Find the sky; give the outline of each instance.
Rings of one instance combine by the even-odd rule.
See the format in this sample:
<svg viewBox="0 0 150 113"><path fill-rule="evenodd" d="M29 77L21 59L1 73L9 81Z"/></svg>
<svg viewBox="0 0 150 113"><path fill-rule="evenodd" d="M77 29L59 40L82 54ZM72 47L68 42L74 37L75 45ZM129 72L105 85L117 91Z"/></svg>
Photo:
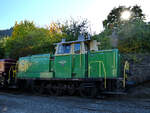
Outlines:
<svg viewBox="0 0 150 113"><path fill-rule="evenodd" d="M11 27L13 27L16 21L19 22L22 20L26 20L33 21L39 27L44 27L48 26L51 22L55 22L58 21L63 22L72 18L76 19L77 20L81 18L83 19L87 18L89 22L89 24L90 32L95 33L93 32L98 33L102 31L103 29L102 21L106 19L109 13L114 7L118 7L119 5L123 5L127 7L130 6L138 5L142 7L143 12L146 16L147 21L150 21L150 10L149 5L150 1L148 0L0 0L0 30L4 29L8 29Z"/></svg>

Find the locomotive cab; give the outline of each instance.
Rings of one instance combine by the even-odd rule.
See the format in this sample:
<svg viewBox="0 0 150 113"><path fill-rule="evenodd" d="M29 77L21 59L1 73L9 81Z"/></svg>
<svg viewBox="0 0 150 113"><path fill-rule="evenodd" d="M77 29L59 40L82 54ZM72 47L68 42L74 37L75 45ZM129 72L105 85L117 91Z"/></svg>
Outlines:
<svg viewBox="0 0 150 113"><path fill-rule="evenodd" d="M84 54L88 52L89 51L98 51L98 45L101 43L99 43L95 40L90 40L90 38L86 39L85 40L83 36L79 36L77 41L74 41L66 42L65 39L62 39L62 42L58 43L57 44L55 54L56 56L59 55L75 54Z"/></svg>
<svg viewBox="0 0 150 113"><path fill-rule="evenodd" d="M84 39L84 37L83 36L79 36L77 41L71 41L67 42L63 39L62 38L62 42L58 43L57 42L56 49L54 57L55 57L54 63L54 67L55 77L58 78L83 78L88 77L87 69L88 65L87 56L88 58L88 51L98 51L98 44L96 40L90 40L89 36L88 39Z"/></svg>

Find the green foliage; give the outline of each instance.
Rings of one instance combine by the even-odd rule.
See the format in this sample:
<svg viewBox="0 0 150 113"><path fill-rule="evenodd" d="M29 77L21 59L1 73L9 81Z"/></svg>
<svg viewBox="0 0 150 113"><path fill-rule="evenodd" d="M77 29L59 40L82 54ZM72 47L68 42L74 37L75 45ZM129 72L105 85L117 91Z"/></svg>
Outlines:
<svg viewBox="0 0 150 113"><path fill-rule="evenodd" d="M67 39L67 41L77 40L77 37L81 34L85 35L86 37L89 33L88 32L88 22L85 18L85 20L77 20L71 19L70 21L66 21L65 24L61 24L60 22L56 23L52 22L48 28L40 28L36 27L34 23L26 20L19 23L16 23L13 29L12 37L7 37L0 40L0 58L4 58L5 57L18 59L20 57L35 54L47 53L55 51L54 50L54 48L53 44L61 41L62 37ZM128 8L122 7L121 6L118 8L114 8L108 16L108 17L104 23L105 29L99 34L93 36L92 38L95 39L100 42L99 49L103 50L104 49L110 49L114 48L112 42L113 44L114 37L113 39L113 34L117 35L116 36L117 42L117 46L115 47L119 48L119 49L121 53L129 53L150 52L150 24L143 21L144 17L144 15L141 10L139 6L130 7L127 9L129 9L135 13L132 19L127 22L125 22L121 23L119 17L120 13L118 13ZM109 26L113 25L112 28Z"/></svg>
<svg viewBox="0 0 150 113"><path fill-rule="evenodd" d="M150 33L150 25L146 23L139 19L140 20L136 20L128 23L123 26L122 25L118 31L119 40L118 47L121 52L125 53L129 53L134 52L134 53L145 52L150 52L150 37L149 39Z"/></svg>
<svg viewBox="0 0 150 113"><path fill-rule="evenodd" d="M118 45L115 47L119 49L121 53L141 53L150 52L150 37L149 39L150 33L150 24L144 22L145 16L142 11L142 9L138 6L136 4L136 6L125 8L127 7L121 6L120 6L117 8L112 9L108 16L107 15L107 19L103 21L103 25L105 29L105 30L98 35L97 38L98 39L101 41L101 45L102 49L114 48L113 47L113 43L115 39L117 41L116 45ZM126 21L122 21L120 18L121 14L124 10L128 10L132 12L132 14L130 20ZM109 32L109 33L106 32L110 31Z"/></svg>
<svg viewBox="0 0 150 113"><path fill-rule="evenodd" d="M6 39L5 44L5 56L9 57L10 58L14 58L16 59L20 57L21 56L26 56L28 55L41 53L50 51L50 40L48 36L48 30L41 28L36 28L33 22L25 21L20 23L14 26L14 30L11 38ZM49 43L49 47L48 45ZM47 43L44 43L45 42Z"/></svg>
<svg viewBox="0 0 150 113"><path fill-rule="evenodd" d="M70 21L70 23L67 23L66 21L65 25L60 23L51 23L49 27L47 28L40 28L36 27L34 23L26 20L24 21L22 21L19 23L16 22L15 27L14 25L13 30L12 37L9 38L5 38L5 40L1 40L0 51L0 57L4 57L5 55L5 59L7 57L17 59L20 57L35 54L47 53L55 51L54 50L54 48L53 44L61 41L62 38L67 38L67 40L73 40L77 39L78 35L87 33L87 27L86 29L87 21L84 20L80 22L73 20Z"/></svg>
<svg viewBox="0 0 150 113"><path fill-rule="evenodd" d="M5 54L6 42L10 37L4 37L0 39L0 58L5 58Z"/></svg>
<svg viewBox="0 0 150 113"><path fill-rule="evenodd" d="M59 41L63 38L63 34L60 32L58 32L57 25L58 24L52 23L50 27L46 29L47 28L39 28L34 25L33 22L25 21L20 23L14 26L14 30L11 38L8 38L5 42L5 56L10 57L8 58L13 58L18 59L20 57L35 54L47 53L52 52L54 51L54 47L53 44Z"/></svg>
<svg viewBox="0 0 150 113"><path fill-rule="evenodd" d="M150 24L147 23L140 19L136 19L136 20L129 21L124 24L123 24L119 26L115 29L112 30L107 28L108 29L106 29L98 35L95 36L95 40L96 39L101 42L101 46L100 44L101 49L109 49L113 48L111 39L112 40L114 40L114 37L113 39L112 35L115 31L117 40L117 46L116 46L120 51L122 53L141 53L150 52L150 37L149 39L150 33Z"/></svg>
<svg viewBox="0 0 150 113"><path fill-rule="evenodd" d="M12 38L22 38L28 34L30 32L35 30L36 28L33 22L32 22L25 20L26 21L22 21L18 24L16 21L14 28L13 29Z"/></svg>
<svg viewBox="0 0 150 113"><path fill-rule="evenodd" d="M70 21L66 21L65 24L60 24L59 22L59 25L61 25L61 30L64 36L66 37L67 41L77 40L79 35L81 34L87 36L89 34L88 31L88 23L87 19L77 20L71 19Z"/></svg>
<svg viewBox="0 0 150 113"><path fill-rule="evenodd" d="M52 44L50 41L50 39L46 33L48 32L48 30L40 29L36 29L36 30L28 32L24 37L20 38L9 38L6 43L6 52L8 56L12 58L16 58L16 59L22 56L25 56L35 54L45 53L49 53L51 48L50 48Z"/></svg>
<svg viewBox="0 0 150 113"><path fill-rule="evenodd" d="M133 20L134 20L138 19L143 20L145 19L145 15L143 13L141 8L139 8L141 7L136 5L132 7L128 7L128 8L124 6L120 6L117 8L113 8L109 14L108 13L107 20L106 18L103 22L103 25L105 29L107 28L112 29L117 27L121 25L122 24L124 24L124 20L123 22L120 17L121 17L121 13L126 10L128 10L132 12L131 16L130 21Z"/></svg>
<svg viewBox="0 0 150 113"><path fill-rule="evenodd" d="M51 43L55 43L60 42L62 38L65 38L66 33L65 35L62 31L62 25L59 23L53 23L55 22L51 23L48 29L50 31L48 33Z"/></svg>
<svg viewBox="0 0 150 113"><path fill-rule="evenodd" d="M3 43L0 39L0 58L3 58L4 56L4 52Z"/></svg>
<svg viewBox="0 0 150 113"><path fill-rule="evenodd" d="M99 43L100 41L99 49L102 50L108 49L112 49L111 40L110 36L112 32L110 29L105 29L104 31L97 35L95 35L91 38L97 40Z"/></svg>

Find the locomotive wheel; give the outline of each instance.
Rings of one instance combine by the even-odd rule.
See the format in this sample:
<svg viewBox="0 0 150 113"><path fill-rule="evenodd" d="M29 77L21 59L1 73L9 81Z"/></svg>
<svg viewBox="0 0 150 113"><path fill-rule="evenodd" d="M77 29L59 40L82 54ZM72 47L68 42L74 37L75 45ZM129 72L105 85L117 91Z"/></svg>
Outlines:
<svg viewBox="0 0 150 113"><path fill-rule="evenodd" d="M76 90L74 85L68 85L67 92L68 95L70 96L74 95Z"/></svg>
<svg viewBox="0 0 150 113"><path fill-rule="evenodd" d="M20 91L24 91L25 89L26 84L24 83L26 82L20 80L17 82L17 86Z"/></svg>
<svg viewBox="0 0 150 113"><path fill-rule="evenodd" d="M41 86L34 86L33 88L33 92L36 94L43 94L44 92L44 87L45 89L44 84L45 86L44 82Z"/></svg>
<svg viewBox="0 0 150 113"><path fill-rule="evenodd" d="M71 89L67 89L69 90L67 91L70 97L71 96L75 94L75 89L73 88L69 88Z"/></svg>
<svg viewBox="0 0 150 113"><path fill-rule="evenodd" d="M93 98L96 97L97 92L97 88L94 86L95 87L90 87L86 86L88 87L84 86L81 85L79 89L80 96L83 97Z"/></svg>
<svg viewBox="0 0 150 113"><path fill-rule="evenodd" d="M38 94L43 94L43 88L39 86L35 86L34 88L33 86L33 93Z"/></svg>
<svg viewBox="0 0 150 113"><path fill-rule="evenodd" d="M117 83L117 91L124 91L125 90L123 86L123 82L118 80Z"/></svg>
<svg viewBox="0 0 150 113"><path fill-rule="evenodd" d="M35 86L32 88L33 93L35 94L39 94L39 87Z"/></svg>
<svg viewBox="0 0 150 113"><path fill-rule="evenodd" d="M73 96L75 93L75 89L69 89L68 92L69 96Z"/></svg>
<svg viewBox="0 0 150 113"><path fill-rule="evenodd" d="M49 95L54 96L59 96L61 94L61 90L58 90L60 89L56 86L52 86L51 84L48 84L47 87L47 91Z"/></svg>
<svg viewBox="0 0 150 113"><path fill-rule="evenodd" d="M53 95L51 93L51 84L48 84L46 87L46 91L49 95Z"/></svg>

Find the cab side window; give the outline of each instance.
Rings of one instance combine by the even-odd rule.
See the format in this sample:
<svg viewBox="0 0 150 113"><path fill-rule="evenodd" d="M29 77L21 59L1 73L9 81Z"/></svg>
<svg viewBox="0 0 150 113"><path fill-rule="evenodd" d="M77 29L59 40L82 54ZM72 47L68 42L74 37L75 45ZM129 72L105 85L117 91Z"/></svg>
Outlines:
<svg viewBox="0 0 150 113"><path fill-rule="evenodd" d="M89 46L86 42L84 46L85 46L85 51L89 51L90 49L89 50Z"/></svg>
<svg viewBox="0 0 150 113"><path fill-rule="evenodd" d="M63 54L63 45L59 45L58 48L57 54Z"/></svg>
<svg viewBox="0 0 150 113"><path fill-rule="evenodd" d="M71 49L71 46L69 45L59 45L58 48L57 54L69 54Z"/></svg>
<svg viewBox="0 0 150 113"><path fill-rule="evenodd" d="M70 53L71 46L69 45L64 45L64 52L65 54Z"/></svg>
<svg viewBox="0 0 150 113"><path fill-rule="evenodd" d="M79 43L75 44L74 45L74 52L75 54L79 54L80 52L80 48L81 44Z"/></svg>

